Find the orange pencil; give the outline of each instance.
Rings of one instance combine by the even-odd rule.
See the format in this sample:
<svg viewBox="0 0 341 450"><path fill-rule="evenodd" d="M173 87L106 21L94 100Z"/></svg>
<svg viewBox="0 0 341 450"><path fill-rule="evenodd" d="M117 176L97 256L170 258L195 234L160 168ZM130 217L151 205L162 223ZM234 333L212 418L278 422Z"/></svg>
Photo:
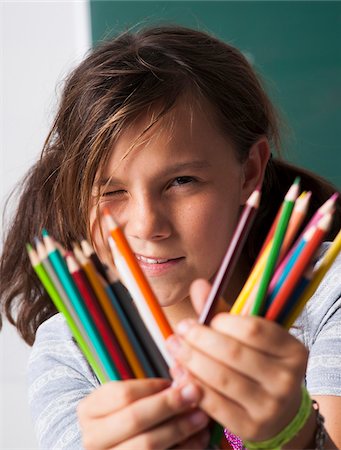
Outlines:
<svg viewBox="0 0 341 450"><path fill-rule="evenodd" d="M103 210L107 226L111 236L114 240L119 251L125 260L134 278L140 289L143 296L147 303L149 308L153 315L164 338L166 339L173 334L171 327L146 278L135 257L123 232L115 222L107 208Z"/></svg>
<svg viewBox="0 0 341 450"><path fill-rule="evenodd" d="M103 285L100 280L100 276L97 272L91 260L85 256L78 246L74 246L74 253L86 275L102 307L108 321L119 343L136 378L145 378L146 375L140 363L130 342L126 332L107 294Z"/></svg>
<svg viewBox="0 0 341 450"><path fill-rule="evenodd" d="M293 266L278 292L266 313L265 316L268 320L276 320L279 316L287 300L293 291L319 246L322 240L329 229L332 221L332 214L325 214L319 221L316 227L312 227L307 230L304 237L307 241Z"/></svg>

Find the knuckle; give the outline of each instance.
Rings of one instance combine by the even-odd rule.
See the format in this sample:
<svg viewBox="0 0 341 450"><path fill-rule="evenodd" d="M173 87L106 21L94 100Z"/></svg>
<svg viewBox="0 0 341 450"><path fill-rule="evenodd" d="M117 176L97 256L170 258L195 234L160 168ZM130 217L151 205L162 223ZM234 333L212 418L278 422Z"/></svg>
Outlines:
<svg viewBox="0 0 341 450"><path fill-rule="evenodd" d="M245 336L247 339L251 341L256 338L259 338L259 336L262 332L263 327L260 318L250 317L245 322L245 326L244 330Z"/></svg>
<svg viewBox="0 0 341 450"><path fill-rule="evenodd" d="M219 389L224 391L226 393L231 384L231 378L225 369L224 371L220 371L215 374L215 383L213 383L217 386L219 386Z"/></svg>
<svg viewBox="0 0 341 450"><path fill-rule="evenodd" d="M134 407L130 409L129 413L129 417L130 427L133 429L141 429L143 424L143 421L141 417L141 415Z"/></svg>
<svg viewBox="0 0 341 450"><path fill-rule="evenodd" d="M124 405L128 405L133 402L133 397L131 389L129 385L127 386L123 384L122 383L122 388L118 394L119 400L120 400L120 404Z"/></svg>
<svg viewBox="0 0 341 450"><path fill-rule="evenodd" d="M285 400L290 393L291 392L293 392L296 386L297 382L296 377L291 373L287 371L281 371L277 376L277 380L276 387L274 392L275 398L281 401Z"/></svg>
<svg viewBox="0 0 341 450"><path fill-rule="evenodd" d="M227 350L226 348L227 358L228 358L232 360L237 361L240 359L241 352L242 350L242 346L239 342L235 340L231 340L231 341L229 344Z"/></svg>

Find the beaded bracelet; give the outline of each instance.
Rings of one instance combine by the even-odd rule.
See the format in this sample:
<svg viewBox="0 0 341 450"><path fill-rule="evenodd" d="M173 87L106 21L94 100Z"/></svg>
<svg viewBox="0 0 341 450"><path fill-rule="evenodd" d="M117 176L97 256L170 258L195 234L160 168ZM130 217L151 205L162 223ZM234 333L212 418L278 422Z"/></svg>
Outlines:
<svg viewBox="0 0 341 450"><path fill-rule="evenodd" d="M293 439L303 427L306 422L310 416L312 407L312 401L305 387L302 385L302 398L300 407L296 415L290 423L280 432L272 438L264 441L259 442L251 441L244 441L244 445L247 449L252 450L261 450L259 449L268 450L280 450L282 446Z"/></svg>

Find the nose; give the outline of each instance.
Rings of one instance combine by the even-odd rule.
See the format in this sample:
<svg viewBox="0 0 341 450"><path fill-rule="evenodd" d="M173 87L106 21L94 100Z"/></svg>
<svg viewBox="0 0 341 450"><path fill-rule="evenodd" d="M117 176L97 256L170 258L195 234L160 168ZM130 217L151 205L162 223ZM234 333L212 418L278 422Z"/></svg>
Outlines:
<svg viewBox="0 0 341 450"><path fill-rule="evenodd" d="M165 204L161 200L157 200L146 196L141 196L130 203L125 220L125 232L128 237L146 241L153 241L165 239L171 235L172 229L171 220Z"/></svg>

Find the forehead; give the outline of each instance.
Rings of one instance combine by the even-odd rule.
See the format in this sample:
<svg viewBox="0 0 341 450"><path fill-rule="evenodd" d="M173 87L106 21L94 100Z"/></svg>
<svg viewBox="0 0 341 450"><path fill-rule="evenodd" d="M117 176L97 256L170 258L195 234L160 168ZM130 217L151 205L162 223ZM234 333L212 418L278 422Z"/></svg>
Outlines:
<svg viewBox="0 0 341 450"><path fill-rule="evenodd" d="M215 120L216 114L213 107L205 100L182 99L178 101L174 107L165 114L160 116L159 108L151 109L126 126L117 139L112 149L110 159L110 171L115 166L134 158L140 152L157 147L159 156L171 157L181 157L185 154L200 153L200 149L209 147L213 148L224 141L224 145L231 147L231 143L227 136L222 133Z"/></svg>

